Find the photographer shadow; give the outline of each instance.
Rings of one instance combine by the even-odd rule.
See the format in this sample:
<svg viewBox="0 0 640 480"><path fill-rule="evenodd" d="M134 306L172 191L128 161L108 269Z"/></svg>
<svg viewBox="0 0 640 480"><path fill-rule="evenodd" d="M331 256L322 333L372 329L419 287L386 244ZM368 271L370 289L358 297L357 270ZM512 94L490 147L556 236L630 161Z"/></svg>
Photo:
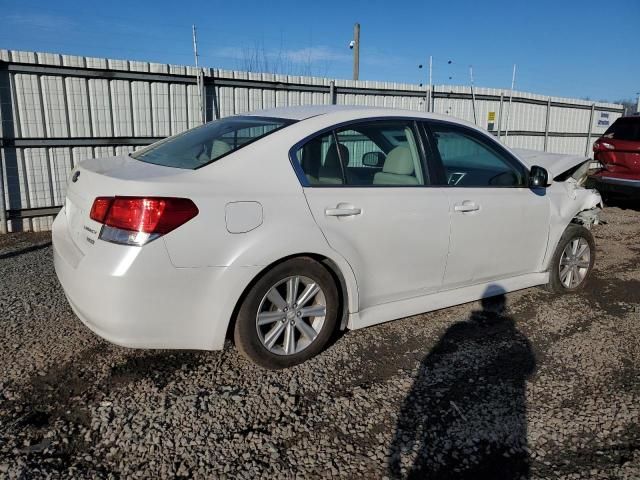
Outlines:
<svg viewBox="0 0 640 480"><path fill-rule="evenodd" d="M527 445L526 380L535 370L536 360L528 339L516 327L513 319L505 315L506 299L503 290L492 284L484 295L496 295L482 299L482 310L472 312L470 318L452 325L424 359L414 383L399 412L395 433L389 451L389 473L392 478L448 479L520 479L529 477L529 460Z"/></svg>

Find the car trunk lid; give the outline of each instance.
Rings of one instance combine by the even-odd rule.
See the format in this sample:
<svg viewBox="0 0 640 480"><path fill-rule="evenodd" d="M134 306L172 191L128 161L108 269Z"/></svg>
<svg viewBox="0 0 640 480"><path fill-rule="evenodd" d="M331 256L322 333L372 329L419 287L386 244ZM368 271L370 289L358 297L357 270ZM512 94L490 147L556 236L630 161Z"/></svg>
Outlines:
<svg viewBox="0 0 640 480"><path fill-rule="evenodd" d="M594 143L594 150L596 150L596 157L605 167L608 171L619 173L635 173L640 175L640 140L636 141L602 138Z"/></svg>
<svg viewBox="0 0 640 480"><path fill-rule="evenodd" d="M127 156L92 159L83 161L74 169L67 190L67 194L64 211L73 241L84 254L92 247L98 237L102 225L89 217L94 198L102 196L125 196L146 195L163 196L175 185L180 183L180 177L188 176L192 171L160 166L139 161Z"/></svg>

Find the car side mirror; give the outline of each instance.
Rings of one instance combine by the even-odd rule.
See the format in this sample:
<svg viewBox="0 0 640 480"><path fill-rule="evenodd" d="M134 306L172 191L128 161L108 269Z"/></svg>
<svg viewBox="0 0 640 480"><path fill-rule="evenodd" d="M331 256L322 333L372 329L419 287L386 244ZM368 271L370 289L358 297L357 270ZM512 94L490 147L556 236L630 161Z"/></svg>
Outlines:
<svg viewBox="0 0 640 480"><path fill-rule="evenodd" d="M529 178L529 187L534 188L545 187L549 185L549 181L548 174L547 170L539 166L532 166L530 171Z"/></svg>
<svg viewBox="0 0 640 480"><path fill-rule="evenodd" d="M380 167L383 163L385 158L385 154L381 152L366 152L362 157L362 165L369 167Z"/></svg>

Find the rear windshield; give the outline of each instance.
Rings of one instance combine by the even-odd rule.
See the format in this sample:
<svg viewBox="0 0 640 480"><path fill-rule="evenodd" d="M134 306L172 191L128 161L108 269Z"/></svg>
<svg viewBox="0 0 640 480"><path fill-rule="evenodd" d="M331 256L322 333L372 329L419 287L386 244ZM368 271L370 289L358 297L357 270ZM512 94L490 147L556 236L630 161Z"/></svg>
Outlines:
<svg viewBox="0 0 640 480"><path fill-rule="evenodd" d="M134 153L130 156L141 161L164 166L187 169L195 169L208 164L250 143L292 123L292 120L250 116L236 116L214 121L160 141Z"/></svg>
<svg viewBox="0 0 640 480"><path fill-rule="evenodd" d="M614 139L623 140L640 141L640 117L634 117L628 118L626 117L617 119L611 127L605 132L604 137Z"/></svg>

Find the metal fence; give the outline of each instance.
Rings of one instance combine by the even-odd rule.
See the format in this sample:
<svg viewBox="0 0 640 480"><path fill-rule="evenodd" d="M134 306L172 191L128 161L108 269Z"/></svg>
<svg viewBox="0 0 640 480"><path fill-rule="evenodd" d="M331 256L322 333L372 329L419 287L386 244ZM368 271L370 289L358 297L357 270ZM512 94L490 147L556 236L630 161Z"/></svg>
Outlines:
<svg viewBox="0 0 640 480"><path fill-rule="evenodd" d="M41 53L0 50L0 232L26 230L47 230L64 200L67 180L75 164L87 158L124 154L142 146L210 120L264 108L316 104L351 104L433 111L476 122L510 146L562 153L587 154L593 138L604 132L607 126L624 113L621 105L545 96L499 89L475 88L475 103L469 87L438 85L430 92L418 85L389 82L344 80L196 68L163 64Z"/></svg>

